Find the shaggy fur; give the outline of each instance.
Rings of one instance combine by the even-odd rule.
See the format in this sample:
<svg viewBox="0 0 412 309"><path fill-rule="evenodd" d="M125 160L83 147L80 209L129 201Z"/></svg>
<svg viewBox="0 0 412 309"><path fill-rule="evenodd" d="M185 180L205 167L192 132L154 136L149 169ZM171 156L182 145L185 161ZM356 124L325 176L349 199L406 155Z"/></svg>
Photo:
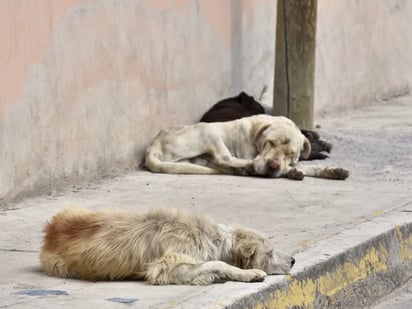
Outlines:
<svg viewBox="0 0 412 309"><path fill-rule="evenodd" d="M200 122L221 122L230 121L254 115L263 114L267 113L262 105L254 99L254 97L249 95L242 91L238 96L224 99L213 105L201 118ZM311 152L308 158L301 157L300 160L307 160L324 159L329 156L324 152L330 153L332 146L329 142L320 139L319 135L316 131L300 129L301 131L309 141L311 145Z"/></svg>
<svg viewBox="0 0 412 309"><path fill-rule="evenodd" d="M94 211L81 208L67 208L57 213L44 229L45 236L40 258L43 269L48 275L66 278L76 278L95 281L127 279L132 280L146 279L150 284L162 285L171 284L181 284L204 285L227 280L250 282L255 281L262 281L267 274L287 274L294 263L293 257L275 251L268 238L253 230L239 226L230 227L215 223L207 217L190 215L173 209L154 210L144 214L132 211L114 210L104 210Z"/></svg>
<svg viewBox="0 0 412 309"><path fill-rule="evenodd" d="M152 172L182 174L221 174L252 175L270 177L284 177L301 180L305 175L309 176L336 179L345 179L350 173L342 168L332 168L301 166L300 168L296 167L299 157L308 157L311 150L310 143L292 121L288 118L265 115L257 115L227 122L207 123L200 123L193 125L163 130L157 135L146 151L145 162L146 167Z"/></svg>

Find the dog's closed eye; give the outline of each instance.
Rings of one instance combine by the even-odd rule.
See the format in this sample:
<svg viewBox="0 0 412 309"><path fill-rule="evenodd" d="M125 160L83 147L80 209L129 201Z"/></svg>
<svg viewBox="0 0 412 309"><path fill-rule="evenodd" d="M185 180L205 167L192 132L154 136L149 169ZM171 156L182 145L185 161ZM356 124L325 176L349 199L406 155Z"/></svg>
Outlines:
<svg viewBox="0 0 412 309"><path fill-rule="evenodd" d="M268 144L270 147L277 147L279 143L275 140L266 140L265 143L265 148Z"/></svg>

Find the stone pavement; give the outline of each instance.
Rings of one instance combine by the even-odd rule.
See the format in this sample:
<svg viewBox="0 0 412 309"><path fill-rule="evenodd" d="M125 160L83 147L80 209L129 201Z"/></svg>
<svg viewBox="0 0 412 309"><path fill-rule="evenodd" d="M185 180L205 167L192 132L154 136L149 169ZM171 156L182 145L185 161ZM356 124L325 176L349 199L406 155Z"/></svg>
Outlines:
<svg viewBox="0 0 412 309"><path fill-rule="evenodd" d="M106 179L102 181L51 195L23 200L0 213L0 307L23 308L51 307L60 308L86 307L111 308L266 308L359 308L370 305L412 277L412 96L408 96L374 104L369 107L318 119L321 137L332 142L334 146L330 159L310 163L339 166L351 169L351 176L345 181L306 178L302 181L211 175L173 175L153 174L146 171L136 171L120 177ZM175 207L194 212L204 212L224 224L239 223L260 230L269 236L279 249L294 255L297 261L291 276L270 276L260 283L246 283L230 282L202 287L192 286L150 286L143 282L89 282L48 277L41 272L38 256L41 245L43 224L56 212L67 205L78 205L90 208L117 207L144 210L155 207Z"/></svg>

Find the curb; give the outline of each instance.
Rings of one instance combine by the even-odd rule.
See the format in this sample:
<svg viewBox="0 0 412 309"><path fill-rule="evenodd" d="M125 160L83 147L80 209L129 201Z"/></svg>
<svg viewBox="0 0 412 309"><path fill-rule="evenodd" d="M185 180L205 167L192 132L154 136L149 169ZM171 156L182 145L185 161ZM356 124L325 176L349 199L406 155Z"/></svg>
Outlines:
<svg viewBox="0 0 412 309"><path fill-rule="evenodd" d="M224 307L228 309L243 308L274 308L278 309L289 308L361 308L373 304L396 288L407 282L412 276L412 215L410 210L399 210L392 213L361 224L352 229L344 231L329 238L322 240L316 245L296 255L297 264L303 264L290 275L265 286L255 293L243 297Z"/></svg>

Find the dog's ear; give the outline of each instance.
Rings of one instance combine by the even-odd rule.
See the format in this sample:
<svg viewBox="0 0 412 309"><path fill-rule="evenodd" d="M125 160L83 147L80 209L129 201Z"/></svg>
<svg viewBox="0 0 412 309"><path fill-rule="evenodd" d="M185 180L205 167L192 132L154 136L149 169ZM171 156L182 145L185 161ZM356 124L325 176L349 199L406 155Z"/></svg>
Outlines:
<svg viewBox="0 0 412 309"><path fill-rule="evenodd" d="M243 258L249 258L254 254L255 254L257 248L257 244L255 242L249 241L243 241L239 243L239 252Z"/></svg>
<svg viewBox="0 0 412 309"><path fill-rule="evenodd" d="M251 261L252 261L251 257L255 254L257 247L256 243L252 242L253 241L242 240L236 245L235 252L235 265L243 269L247 269L252 268Z"/></svg>
<svg viewBox="0 0 412 309"><path fill-rule="evenodd" d="M253 137L255 142L258 142L261 136L263 135L264 131L268 129L268 128L272 125L267 123L265 124L258 125L254 128Z"/></svg>
<svg viewBox="0 0 412 309"><path fill-rule="evenodd" d="M311 151L311 145L308 139L305 136L303 147L301 151L301 158L306 159L308 159L310 155Z"/></svg>

